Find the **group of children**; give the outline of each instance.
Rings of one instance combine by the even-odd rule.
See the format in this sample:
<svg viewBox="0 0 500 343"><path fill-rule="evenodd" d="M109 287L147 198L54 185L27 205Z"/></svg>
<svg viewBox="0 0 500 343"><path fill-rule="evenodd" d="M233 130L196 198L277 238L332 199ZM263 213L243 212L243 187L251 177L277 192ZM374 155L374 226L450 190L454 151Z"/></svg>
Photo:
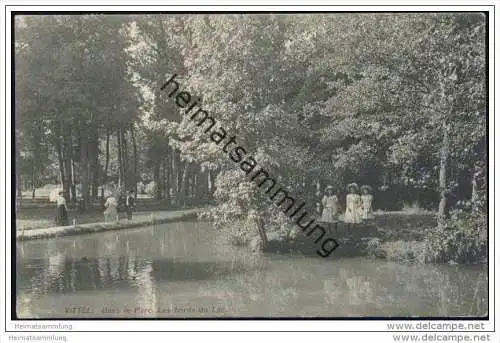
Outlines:
<svg viewBox="0 0 500 343"><path fill-rule="evenodd" d="M372 206L373 198L371 193L372 189L369 185L365 185L361 187L361 194L359 194L359 188L356 183L352 183L347 186L348 193L346 197L346 201L345 212L343 221L349 224L354 224L366 222L368 220L373 218ZM325 192L325 194L321 202L322 206L321 218L320 221L326 223L337 223L340 213L339 199L335 194L332 186L327 186Z"/></svg>

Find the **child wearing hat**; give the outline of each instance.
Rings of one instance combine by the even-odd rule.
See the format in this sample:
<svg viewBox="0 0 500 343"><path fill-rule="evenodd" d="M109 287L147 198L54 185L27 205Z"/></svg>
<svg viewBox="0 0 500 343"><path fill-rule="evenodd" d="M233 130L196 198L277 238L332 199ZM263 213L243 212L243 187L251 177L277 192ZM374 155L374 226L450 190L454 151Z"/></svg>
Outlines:
<svg viewBox="0 0 500 343"><path fill-rule="evenodd" d="M352 183L347 186L348 193L346 197L346 210L344 218L344 222L351 224L362 223L361 214L361 196L357 193L359 189L357 183Z"/></svg>
<svg viewBox="0 0 500 343"><path fill-rule="evenodd" d="M332 186L327 186L325 190L325 194L322 200L323 209L320 221L327 223L335 223L337 218L338 212L338 197L334 194Z"/></svg>
<svg viewBox="0 0 500 343"><path fill-rule="evenodd" d="M369 185L365 185L361 187L362 196L361 194L361 208L362 212L361 215L363 220L368 220L373 218L372 208L373 196L371 193L372 189Z"/></svg>

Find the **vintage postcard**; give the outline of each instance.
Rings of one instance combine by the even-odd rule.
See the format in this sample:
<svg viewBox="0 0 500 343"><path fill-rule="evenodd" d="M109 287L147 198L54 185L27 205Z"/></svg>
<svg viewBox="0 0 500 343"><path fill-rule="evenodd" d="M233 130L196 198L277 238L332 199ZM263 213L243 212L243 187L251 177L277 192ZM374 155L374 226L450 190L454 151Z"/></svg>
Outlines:
<svg viewBox="0 0 500 343"><path fill-rule="evenodd" d="M5 15L11 21L12 205L13 298L11 320L57 320L58 325L77 325L72 319L330 319L423 320L404 330L477 331L492 315L489 266L491 255L489 227L490 144L489 45L490 13L486 10L364 11L235 11L209 10L145 12L139 11L24 11L20 8ZM470 320L461 327L424 320ZM395 324L385 330L401 330Z"/></svg>

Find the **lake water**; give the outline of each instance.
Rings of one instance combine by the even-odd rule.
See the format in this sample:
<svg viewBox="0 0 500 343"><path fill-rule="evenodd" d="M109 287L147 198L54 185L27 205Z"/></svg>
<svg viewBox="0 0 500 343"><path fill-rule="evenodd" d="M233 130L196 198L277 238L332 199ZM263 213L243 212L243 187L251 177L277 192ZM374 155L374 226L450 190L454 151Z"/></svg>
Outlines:
<svg viewBox="0 0 500 343"><path fill-rule="evenodd" d="M486 266L402 264L367 258L335 258L335 252L328 259L295 255L253 254L245 248L231 246L208 222L185 222L165 224L151 227L17 243L17 313L20 318L160 317L355 317L374 316L378 317L399 316L482 316L488 313Z"/></svg>

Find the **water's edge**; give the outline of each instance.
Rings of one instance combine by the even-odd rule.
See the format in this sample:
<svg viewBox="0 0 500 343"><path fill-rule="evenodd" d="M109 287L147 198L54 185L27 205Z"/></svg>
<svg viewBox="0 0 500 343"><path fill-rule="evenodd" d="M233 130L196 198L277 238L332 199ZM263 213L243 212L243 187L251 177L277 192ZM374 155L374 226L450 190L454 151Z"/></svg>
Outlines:
<svg viewBox="0 0 500 343"><path fill-rule="evenodd" d="M197 218L198 210L191 210L186 213L182 213L164 218L152 218L148 220L133 222L100 223L95 223L83 224L72 226L55 227L29 230L22 230L16 234L16 240L21 241L40 239L46 239L66 236L86 234L109 231L142 227L173 222L191 220Z"/></svg>

